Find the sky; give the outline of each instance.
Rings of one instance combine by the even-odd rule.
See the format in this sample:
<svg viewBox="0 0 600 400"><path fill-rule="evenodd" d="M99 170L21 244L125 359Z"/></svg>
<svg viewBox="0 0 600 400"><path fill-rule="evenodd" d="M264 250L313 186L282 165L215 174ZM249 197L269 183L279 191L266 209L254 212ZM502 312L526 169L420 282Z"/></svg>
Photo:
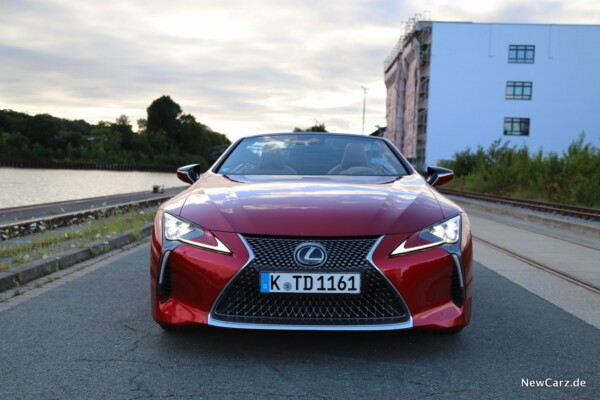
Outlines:
<svg viewBox="0 0 600 400"><path fill-rule="evenodd" d="M432 0L328 0L222 0L218 1L198 0L101 0L0 0L0 109L11 109L32 115L43 113L70 119L83 119L89 122L112 121L124 113L133 123L146 115L146 108L161 95L168 95L196 119L233 140L249 134L290 131L295 127L310 127L317 121L326 124L328 131L362 133L363 87L367 88L364 131L368 133L385 124L385 86L383 80L383 63L400 37L402 23L418 14L427 15L434 21L528 23L600 24L600 0Z"/></svg>

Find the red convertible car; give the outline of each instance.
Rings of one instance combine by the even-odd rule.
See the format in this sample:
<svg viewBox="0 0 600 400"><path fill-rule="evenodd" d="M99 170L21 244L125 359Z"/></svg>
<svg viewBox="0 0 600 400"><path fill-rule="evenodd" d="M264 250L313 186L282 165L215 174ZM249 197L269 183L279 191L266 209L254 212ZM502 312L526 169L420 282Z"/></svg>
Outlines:
<svg viewBox="0 0 600 400"><path fill-rule="evenodd" d="M429 166L427 179L422 178L390 142L381 138L344 134L314 133L287 133L246 137L233 144L209 170L201 174L197 164L179 168L178 177L192 186L161 206L155 218L151 247L151 301L153 318L166 330L200 324L222 327L254 329L333 330L392 330L421 327L456 333L469 323L471 307L472 265L472 243L468 219L463 210L433 188L452 179L452 170Z"/></svg>

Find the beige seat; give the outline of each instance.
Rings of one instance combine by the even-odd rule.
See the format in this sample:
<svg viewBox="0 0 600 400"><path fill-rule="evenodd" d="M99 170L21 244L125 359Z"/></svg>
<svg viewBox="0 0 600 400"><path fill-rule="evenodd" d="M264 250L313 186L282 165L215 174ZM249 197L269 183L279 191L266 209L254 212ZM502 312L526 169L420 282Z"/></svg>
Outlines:
<svg viewBox="0 0 600 400"><path fill-rule="evenodd" d="M364 174L369 175L373 175L375 172L368 161L364 148L359 143L351 143L346 145L344 153L340 164L336 166L329 171L329 174L339 174L360 175Z"/></svg>
<svg viewBox="0 0 600 400"><path fill-rule="evenodd" d="M252 172L260 174L296 174L296 171L290 167L285 165L285 163L281 149L275 145L267 145L263 148L258 165Z"/></svg>

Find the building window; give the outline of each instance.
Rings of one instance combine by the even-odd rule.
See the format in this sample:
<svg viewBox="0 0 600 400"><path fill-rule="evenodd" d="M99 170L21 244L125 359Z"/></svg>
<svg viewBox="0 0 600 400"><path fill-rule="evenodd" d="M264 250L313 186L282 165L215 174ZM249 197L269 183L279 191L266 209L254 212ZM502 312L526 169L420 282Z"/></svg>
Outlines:
<svg viewBox="0 0 600 400"><path fill-rule="evenodd" d="M509 118L504 118L504 135L521 136L529 136L529 132L530 118Z"/></svg>
<svg viewBox="0 0 600 400"><path fill-rule="evenodd" d="M535 53L535 45L509 45L509 50L508 63L534 63Z"/></svg>
<svg viewBox="0 0 600 400"><path fill-rule="evenodd" d="M508 81L506 85L506 99L517 100L532 100L532 82L524 82Z"/></svg>

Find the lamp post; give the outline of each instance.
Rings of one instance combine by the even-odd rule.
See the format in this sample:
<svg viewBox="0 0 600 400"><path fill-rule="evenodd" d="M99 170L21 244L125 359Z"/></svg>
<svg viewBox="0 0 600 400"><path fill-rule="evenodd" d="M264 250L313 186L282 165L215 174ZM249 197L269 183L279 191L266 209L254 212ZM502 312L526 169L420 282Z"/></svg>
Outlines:
<svg viewBox="0 0 600 400"><path fill-rule="evenodd" d="M364 93L363 100L363 104L362 123L362 135L364 135L365 116L366 97L366 94L368 90L368 88L364 86L361 86L361 89L362 87Z"/></svg>

